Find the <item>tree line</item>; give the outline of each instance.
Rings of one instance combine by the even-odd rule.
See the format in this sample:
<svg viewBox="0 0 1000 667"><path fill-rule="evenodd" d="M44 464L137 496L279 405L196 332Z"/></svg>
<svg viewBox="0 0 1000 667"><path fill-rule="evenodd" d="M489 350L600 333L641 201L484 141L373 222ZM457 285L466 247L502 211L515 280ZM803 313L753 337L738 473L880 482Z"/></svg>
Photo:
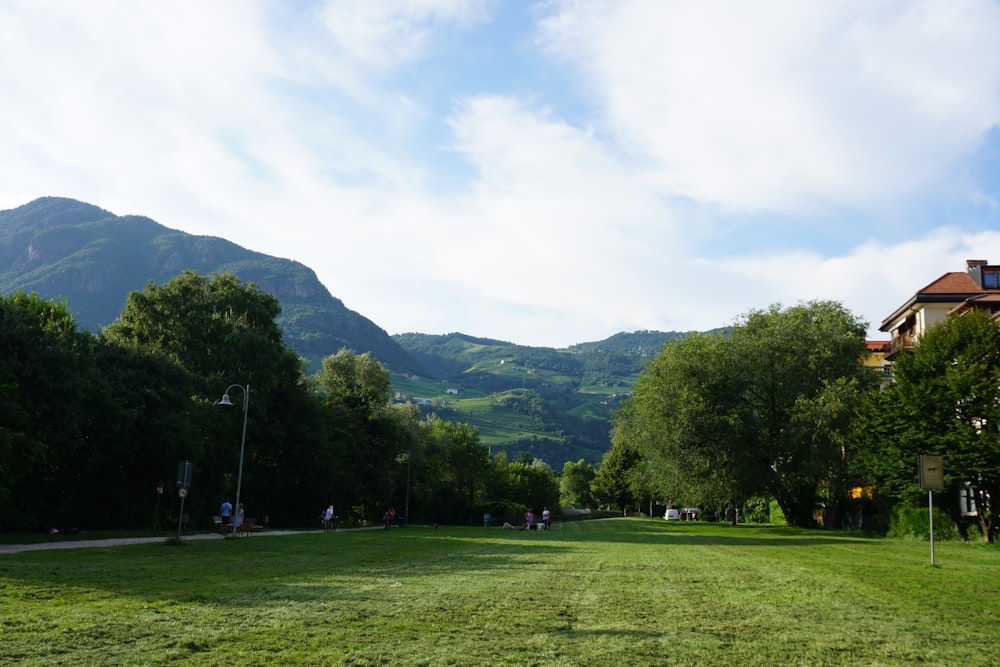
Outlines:
<svg viewBox="0 0 1000 667"><path fill-rule="evenodd" d="M792 307L750 311L725 333L689 335L670 341L642 373L632 397L615 416L611 448L598 470L605 490L623 507L654 498L718 510L735 521L741 508L774 504L789 525L887 529L899 510L927 505L927 491L918 487L918 454L943 456L946 486L935 505L943 508L961 531L977 532L986 542L995 539L995 504L1000 495L1000 325L987 312L975 311L950 318L925 332L914 352L901 355L893 366L894 383L881 389L878 376L864 365L866 324L835 301L813 301ZM976 513L961 512L960 498Z"/></svg>
<svg viewBox="0 0 1000 667"><path fill-rule="evenodd" d="M247 516L286 526L308 525L331 503L344 522L359 524L378 520L390 504L412 521L459 523L475 522L487 510L496 517L517 516L528 507L556 506L559 501L558 477L547 465L528 456L492 456L473 427L422 414L416 406L391 404L391 375L375 359L344 350L323 360L321 370L307 377L303 361L281 340L278 299L231 274L202 275L189 271L170 281L131 293L118 320L96 334L80 330L65 304L22 293L0 297L0 530L134 528L179 521L175 471L180 461L193 462L193 481L183 509L194 525L207 525L224 499L234 500L238 480ZM245 449L241 480L239 462L244 406L246 410ZM225 392L236 407L218 405Z"/></svg>

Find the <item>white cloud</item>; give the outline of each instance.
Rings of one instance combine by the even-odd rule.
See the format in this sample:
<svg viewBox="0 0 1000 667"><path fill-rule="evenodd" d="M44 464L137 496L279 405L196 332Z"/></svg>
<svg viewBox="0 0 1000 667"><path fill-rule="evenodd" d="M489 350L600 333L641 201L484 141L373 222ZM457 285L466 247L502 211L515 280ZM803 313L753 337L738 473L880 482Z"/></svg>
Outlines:
<svg viewBox="0 0 1000 667"><path fill-rule="evenodd" d="M361 3L346 3L335 0L328 0L318 13L341 54L357 65L376 70L385 70L418 61L433 45L434 31L442 25L462 27L485 20L494 2L483 3L472 0L367 0Z"/></svg>
<svg viewBox="0 0 1000 667"><path fill-rule="evenodd" d="M565 2L563 12L543 25L542 38L547 47L583 72L611 131L633 155L644 160L663 190L729 208L742 209L802 210L810 202L858 205L906 194L946 176L957 159L975 148L986 128L1000 121L1000 63L995 36L1000 33L1000 6L988 0L953 2L896 0L820 3L795 1L687 3L624 1L612 3Z"/></svg>
<svg viewBox="0 0 1000 667"><path fill-rule="evenodd" d="M754 307L832 297L876 323L916 289L947 270L962 270L966 256L1000 257L994 235L969 231L989 226L973 215L996 215L996 190L968 160L1000 117L1000 6L987 0L852 0L848 2L543 2L535 6L467 0L278 3L225 0L204 5L16 0L0 5L0 124L0 208L11 208L43 195L72 196L121 214L139 213L188 232L221 236L254 250L299 260L314 269L333 295L389 331L460 331L527 344L566 345L636 329L690 330L720 327ZM548 16L534 34L539 52L527 50L528 19ZM816 230L837 224L837 249ZM947 229L921 208L951 214Z"/></svg>

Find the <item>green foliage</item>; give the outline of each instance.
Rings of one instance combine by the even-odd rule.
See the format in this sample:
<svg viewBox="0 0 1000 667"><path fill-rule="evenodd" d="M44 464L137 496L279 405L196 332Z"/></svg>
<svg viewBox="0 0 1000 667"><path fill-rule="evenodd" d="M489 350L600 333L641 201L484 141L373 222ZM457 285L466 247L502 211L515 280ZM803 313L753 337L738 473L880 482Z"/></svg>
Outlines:
<svg viewBox="0 0 1000 667"><path fill-rule="evenodd" d="M704 505L740 506L745 498L760 495L777 499L789 524L809 526L822 489L835 498L843 496L846 436L854 410L872 377L859 362L864 351L865 326L837 303L819 301L784 309L776 305L765 311L752 311L726 335L695 335L669 342L637 381L633 399L616 414L612 441L635 448L660 481L646 485L690 498Z"/></svg>
<svg viewBox="0 0 1000 667"><path fill-rule="evenodd" d="M595 504L591 487L596 474L594 467L581 458L575 463L567 461L564 465L560 481L560 501L562 505L583 508L592 508Z"/></svg>
<svg viewBox="0 0 1000 667"><path fill-rule="evenodd" d="M72 500L64 496L60 483L68 472L58 463L65 453L78 450L85 445L89 430L83 407L89 393L94 361L90 338L77 332L75 322L64 305L44 301L36 295L17 294L0 298L0 527L25 528L42 517L41 508L47 503L49 514L57 516L72 507Z"/></svg>
<svg viewBox="0 0 1000 667"><path fill-rule="evenodd" d="M607 452L596 472L592 483L591 490L594 501L601 505L609 505L623 512L630 506L634 505L643 498L636 493L631 472L636 469L641 459L640 453L624 441L616 440L611 450Z"/></svg>
<svg viewBox="0 0 1000 667"><path fill-rule="evenodd" d="M392 395L391 375L381 364L366 353L360 356L346 349L342 349L338 353L323 360L320 372L316 374L315 381L331 402L348 404L360 408L369 416L373 416L388 406Z"/></svg>
<svg viewBox="0 0 1000 667"><path fill-rule="evenodd" d="M974 494L979 512L980 531L986 540L992 540L996 531L996 511L994 499L1000 497L1000 434L995 425L1000 423L1000 326L985 312L975 311L950 318L926 331L912 354L902 354L894 364L895 385L871 398L855 431L854 446L860 450L859 470L873 478L883 495L912 505L918 496L916 469L918 454L943 455L946 493L955 498L959 490L968 484ZM959 520L957 504L951 504L952 520Z"/></svg>
<svg viewBox="0 0 1000 667"><path fill-rule="evenodd" d="M927 508L909 507L902 505L898 505L892 509L889 536L896 537L929 540L930 532L930 513ZM934 541L948 541L961 540L962 538L956 525L952 518L936 506L934 511Z"/></svg>
<svg viewBox="0 0 1000 667"><path fill-rule="evenodd" d="M786 524L786 519L777 501L773 499L769 501L768 506L769 523L773 525L782 525Z"/></svg>

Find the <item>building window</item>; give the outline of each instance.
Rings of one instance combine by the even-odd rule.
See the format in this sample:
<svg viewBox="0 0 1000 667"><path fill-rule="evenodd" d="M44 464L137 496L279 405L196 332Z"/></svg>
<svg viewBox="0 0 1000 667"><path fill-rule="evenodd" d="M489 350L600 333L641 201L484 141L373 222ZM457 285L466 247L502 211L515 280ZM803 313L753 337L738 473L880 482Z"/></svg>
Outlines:
<svg viewBox="0 0 1000 667"><path fill-rule="evenodd" d="M1000 288L1000 271L995 269L991 270L983 270L983 287L989 289L995 289Z"/></svg>

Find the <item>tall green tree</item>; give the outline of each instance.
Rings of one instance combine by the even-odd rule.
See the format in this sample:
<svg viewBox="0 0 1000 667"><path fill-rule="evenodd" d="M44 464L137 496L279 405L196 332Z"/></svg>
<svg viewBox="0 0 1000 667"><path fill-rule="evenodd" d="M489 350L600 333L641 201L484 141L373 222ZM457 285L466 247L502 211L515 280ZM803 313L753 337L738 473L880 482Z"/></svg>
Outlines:
<svg viewBox="0 0 1000 667"><path fill-rule="evenodd" d="M664 499L705 506L737 507L764 484L751 443L754 436L747 430L744 369L728 338L721 334L688 336L670 341L649 365L636 384L633 400L626 403L616 416L612 439L637 450L649 475L658 477L657 488Z"/></svg>
<svg viewBox="0 0 1000 667"><path fill-rule="evenodd" d="M845 461L844 434L864 390L874 379L861 363L866 325L836 302L816 301L785 309L777 305L747 314L725 335L693 336L670 342L641 376L631 400L616 417L613 441L632 447L662 473L661 488L671 487L694 499L736 507L746 498L759 493L776 498L791 525L808 526L814 522L814 510L824 504L824 494L834 501L842 495Z"/></svg>
<svg viewBox="0 0 1000 667"><path fill-rule="evenodd" d="M622 440L617 440L603 458L601 464L597 467L591 490L595 501L600 504L614 506L624 514L630 506L636 505L641 499L635 490L631 475L641 462L641 454L636 448Z"/></svg>
<svg viewBox="0 0 1000 667"><path fill-rule="evenodd" d="M768 477L763 491L776 498L790 525L807 526L814 522L814 510L823 504L825 498L841 499L846 490L834 484L842 478L846 465L843 438L849 427L850 420L865 393L874 384L874 376L862 365L867 324L835 301L814 301L783 310L773 305L768 311L752 311L733 332L733 345L745 365L748 390L745 394L750 407L751 431L763 464L760 471Z"/></svg>
<svg viewBox="0 0 1000 667"><path fill-rule="evenodd" d="M560 481L560 499L562 504L583 508L588 508L594 505L591 485L595 476L595 467L581 458L576 462L567 461L564 465Z"/></svg>
<svg viewBox="0 0 1000 667"><path fill-rule="evenodd" d="M358 355L350 350L343 349L323 360L321 370L312 378L325 401L324 416L329 436L329 444L337 459L336 468L343 473L337 475L338 484L335 492L345 506L353 508L354 520L374 520L381 516L388 504L393 503L397 488L395 459L410 447L412 432L404 427L398 415L389 411L391 396L391 377L389 371L367 354Z"/></svg>
<svg viewBox="0 0 1000 667"><path fill-rule="evenodd" d="M300 359L284 342L275 318L281 313L277 299L252 283L245 284L233 274L218 274L207 277L188 271L162 285L151 284L129 295L121 316L101 333L108 342L125 348L158 355L182 368L190 375L194 402L204 408L196 441L186 443L188 456L195 465L195 480L190 500L213 505L234 494L240 477L239 455L242 439L242 410L214 406L232 384L250 391L231 390L233 403L249 400L242 491L248 517L267 515L278 521L297 521L316 511L323 501L320 490L302 485L316 481L302 466L302 460L323 458L317 449L324 445L316 402L309 399Z"/></svg>
<svg viewBox="0 0 1000 667"><path fill-rule="evenodd" d="M491 472L488 448L480 443L478 429L467 424L448 422L433 416L425 421L425 445L423 451L426 458L436 462L436 473L423 481L426 496L422 502L422 510L431 520L466 524L474 521L485 501L485 493Z"/></svg>
<svg viewBox="0 0 1000 667"><path fill-rule="evenodd" d="M87 444L88 437L99 434L89 428L85 406L92 392L94 369L92 336L77 330L75 320L64 305L42 299L37 295L16 294L0 298L0 527L21 529L36 528L43 522L65 526L72 517L77 496L73 483L78 472L68 461Z"/></svg>
<svg viewBox="0 0 1000 667"><path fill-rule="evenodd" d="M949 318L926 331L912 354L901 355L893 365L894 385L872 398L866 422L865 461L881 492L903 501L924 502L927 495L918 489L917 458L919 454L938 455L944 458L946 508L957 521L961 521L958 502L959 489L965 489L973 495L978 512L977 520L985 542L994 541L996 534L996 499L1000 498L1000 325L985 312L975 311Z"/></svg>

